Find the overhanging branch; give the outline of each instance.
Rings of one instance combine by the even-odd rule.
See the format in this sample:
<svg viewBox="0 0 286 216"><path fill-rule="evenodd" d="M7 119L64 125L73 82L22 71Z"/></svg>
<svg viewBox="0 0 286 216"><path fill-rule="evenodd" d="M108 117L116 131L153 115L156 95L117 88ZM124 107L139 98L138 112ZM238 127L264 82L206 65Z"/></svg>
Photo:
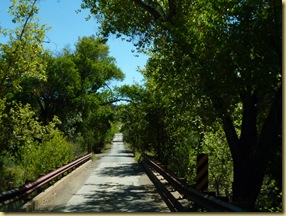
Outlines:
<svg viewBox="0 0 286 216"><path fill-rule="evenodd" d="M153 15L153 17L155 21L159 19L160 17L161 19L161 15L152 7L144 3L143 1L139 0L133 0L133 2L141 8L148 12L152 17Z"/></svg>
<svg viewBox="0 0 286 216"><path fill-rule="evenodd" d="M135 102L130 99L122 98L117 98L115 99L101 103L98 105L102 106L115 103L118 102L124 101L127 102L131 102L129 103L133 102Z"/></svg>

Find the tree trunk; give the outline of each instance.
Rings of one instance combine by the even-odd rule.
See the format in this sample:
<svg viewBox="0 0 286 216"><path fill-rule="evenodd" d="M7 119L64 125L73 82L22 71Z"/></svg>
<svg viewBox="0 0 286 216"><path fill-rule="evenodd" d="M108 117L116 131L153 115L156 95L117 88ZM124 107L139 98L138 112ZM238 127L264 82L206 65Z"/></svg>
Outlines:
<svg viewBox="0 0 286 216"><path fill-rule="evenodd" d="M233 190L233 196L232 200L234 204L248 210L250 210L255 202L250 194L252 193L253 184L255 176L254 165L253 167L252 161L246 158L243 158L241 153L240 158L238 156L237 160L233 160L234 173Z"/></svg>
<svg viewBox="0 0 286 216"><path fill-rule="evenodd" d="M256 120L257 114L255 98L254 96L242 96L243 106L243 119L241 130L241 135L239 139L238 138L231 120L229 116L225 115L222 115L223 125L229 146L232 154L234 171L233 192L233 202L237 205L250 211L254 210L256 200L261 188L268 164L271 157L277 150L280 144L282 146L282 87L277 92L272 104L269 114L264 123L259 138L256 127Z"/></svg>

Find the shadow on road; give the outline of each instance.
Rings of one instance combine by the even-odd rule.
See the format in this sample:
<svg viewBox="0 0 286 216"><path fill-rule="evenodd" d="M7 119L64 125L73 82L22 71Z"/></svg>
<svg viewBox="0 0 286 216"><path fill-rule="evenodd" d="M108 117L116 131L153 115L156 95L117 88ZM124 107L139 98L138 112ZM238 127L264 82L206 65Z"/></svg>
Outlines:
<svg viewBox="0 0 286 216"><path fill-rule="evenodd" d="M80 201L64 207L59 206L53 209L52 212L164 212L169 211L165 206L161 206L162 201L160 196L152 184L146 184L140 185L130 182L128 183L132 178L138 176L138 177L144 173L143 168L139 164L131 163L124 163L119 166L109 167L105 167L94 174L109 179L103 183L94 182L85 183L83 186L87 188L92 188L86 193L77 193L73 195ZM115 177L120 179L116 182L111 180Z"/></svg>
<svg viewBox="0 0 286 216"><path fill-rule="evenodd" d="M125 150L120 150L119 153L126 153L133 154L133 151L129 149L123 149Z"/></svg>
<svg viewBox="0 0 286 216"><path fill-rule="evenodd" d="M130 186L118 184L112 184L107 182L106 184L97 185L101 188L97 190L90 191L90 194L78 194L78 196L82 196L85 201L80 204L69 207L65 209L62 208L54 209L53 212L60 212L64 211L69 212L159 212L163 209L157 204L162 200L159 200L154 189L151 185L137 186Z"/></svg>
<svg viewBox="0 0 286 216"><path fill-rule="evenodd" d="M114 154L105 156L106 158L111 157L122 157L125 158L123 157L127 158L125 157L129 158L133 158L133 155L127 155L117 154Z"/></svg>
<svg viewBox="0 0 286 216"><path fill-rule="evenodd" d="M144 172L142 168L140 165L133 163L126 163L126 164L118 166L112 167L106 167L103 169L102 169L97 173L101 176L112 177L122 177L135 176L142 175Z"/></svg>

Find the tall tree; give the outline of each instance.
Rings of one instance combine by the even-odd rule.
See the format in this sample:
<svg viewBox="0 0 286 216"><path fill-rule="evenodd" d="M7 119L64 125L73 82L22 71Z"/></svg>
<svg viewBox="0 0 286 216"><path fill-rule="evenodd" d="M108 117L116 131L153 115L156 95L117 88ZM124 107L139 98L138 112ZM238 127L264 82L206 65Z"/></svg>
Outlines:
<svg viewBox="0 0 286 216"><path fill-rule="evenodd" d="M174 91L184 89L181 93L187 98L193 97L200 102L201 106L197 113L204 117L214 117L213 120L220 118L231 151L234 167L233 201L245 208L253 209L258 194L269 162L282 143L282 100L281 31L281 2L277 0L249 1L230 0L226 1L207 2L198 0L190 2L173 0L163 1L159 0L155 1L128 0L124 2L117 0L108 1L94 0L84 0L83 8L88 8L100 20L102 33L105 37L110 34L124 34L141 48L148 45L157 56L151 60L157 67L157 81L163 85L165 81ZM239 126L239 135L233 122L238 104L242 104L242 120ZM181 102L186 104L190 102L185 100ZM208 112L199 112L204 110Z"/></svg>

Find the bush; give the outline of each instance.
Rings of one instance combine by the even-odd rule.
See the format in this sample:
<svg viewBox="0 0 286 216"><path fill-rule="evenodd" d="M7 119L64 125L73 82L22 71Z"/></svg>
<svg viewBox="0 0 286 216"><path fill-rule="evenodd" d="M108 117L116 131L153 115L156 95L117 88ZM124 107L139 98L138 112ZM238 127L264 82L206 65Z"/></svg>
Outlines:
<svg viewBox="0 0 286 216"><path fill-rule="evenodd" d="M3 101L2 108L7 106L9 115L4 115L4 109L0 109L0 122L5 122L5 131L0 132L1 145L0 160L0 167L1 171L0 182L0 188L1 192L11 189L13 187L18 187L22 185L27 181L35 180L40 174L44 174L70 161L74 158L73 149L73 145L67 141L62 132L59 131L55 126L61 122L55 117L48 125L43 126L37 119L29 104L25 105L14 102L5 105Z"/></svg>
<svg viewBox="0 0 286 216"><path fill-rule="evenodd" d="M53 170L69 162L73 159L73 147L71 143L68 143L59 130L55 130L48 136L53 136L49 139L44 141L40 144L35 144L28 147L22 148L21 154L23 155L21 164L22 168L27 173L25 177L26 180L33 180L37 178L40 174L44 174L51 170Z"/></svg>

